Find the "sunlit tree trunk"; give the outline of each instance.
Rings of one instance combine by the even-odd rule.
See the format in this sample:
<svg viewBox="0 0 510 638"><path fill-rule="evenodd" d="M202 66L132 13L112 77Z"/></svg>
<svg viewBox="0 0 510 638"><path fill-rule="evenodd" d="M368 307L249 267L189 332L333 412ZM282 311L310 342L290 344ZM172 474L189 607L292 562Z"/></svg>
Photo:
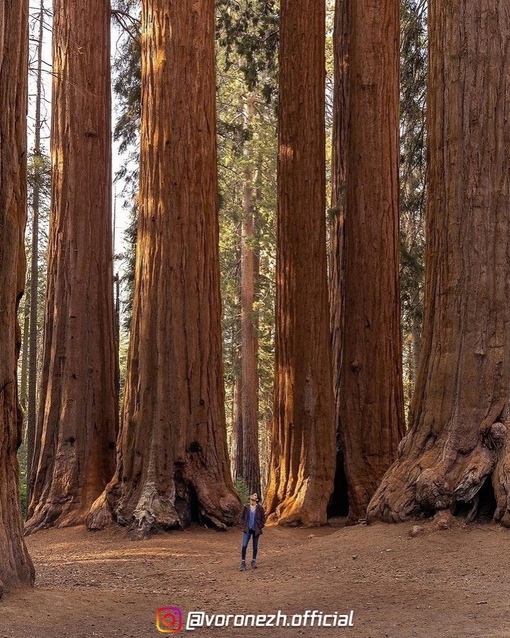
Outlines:
<svg viewBox="0 0 510 638"><path fill-rule="evenodd" d="M52 171L52 188L43 364L42 368L36 446L34 452L34 479L26 526L28 532L50 526L63 526L83 523L92 503L101 493L114 471L114 454L117 425L117 371L114 324L111 203L110 76L110 6L108 0L71 1L55 0L53 23L53 100L51 141Z"/></svg>
<svg viewBox="0 0 510 638"><path fill-rule="evenodd" d="M510 230L509 154L510 74L508 47L510 32L510 5L504 0L482 0L476 3L460 0L447 3L431 0L429 7L428 144L429 167L428 176L426 272L423 335L418 378L411 411L410 431L400 446L398 459L386 474L368 509L369 519L396 521L450 508L454 513L470 508L469 519L475 517L478 506L484 507L506 526L510 525L509 385L510 381L510 259L508 237Z"/></svg>
<svg viewBox="0 0 510 638"><path fill-rule="evenodd" d="M398 203L399 49L399 1L395 0L377 6L367 0L337 2L337 26L335 35L337 84L335 106L336 127L333 208L335 219L332 231L332 286L334 367L337 417L340 446L348 485L349 519L355 521L365 517L366 508L382 477L396 455L397 445L404 431L400 322Z"/></svg>
<svg viewBox="0 0 510 638"><path fill-rule="evenodd" d="M317 525L326 523L326 508L332 489L334 473L335 435L329 342L329 316L326 267L324 84L325 74L325 3L314 0L283 0L281 5L279 105L278 199L275 400L275 416L266 507L275 521L281 524Z"/></svg>
<svg viewBox="0 0 510 638"><path fill-rule="evenodd" d="M214 0L144 0L142 7L142 109L140 207L134 301L125 396L115 476L91 512L88 522L90 528L102 527L113 516L117 523L131 525L134 537L142 537L154 529L180 527L197 518L220 527L238 522L241 505L233 490L227 450L224 404L219 273L218 189L217 185L214 44Z"/></svg>
<svg viewBox="0 0 510 638"><path fill-rule="evenodd" d="M24 234L27 202L26 181L27 151L26 126L28 58L28 3L23 0L0 0L0 258L0 498L0 599L5 591L21 585L33 585L34 571L23 541L18 481L19 477L17 450L21 442L22 414L18 403L17 366L21 337L17 319L17 310L24 286L25 271Z"/></svg>

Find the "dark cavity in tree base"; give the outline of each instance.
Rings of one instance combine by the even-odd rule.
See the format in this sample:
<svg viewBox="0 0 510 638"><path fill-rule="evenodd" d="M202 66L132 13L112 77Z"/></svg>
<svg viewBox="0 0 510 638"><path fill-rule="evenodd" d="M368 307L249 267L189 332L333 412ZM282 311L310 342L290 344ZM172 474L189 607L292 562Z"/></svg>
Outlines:
<svg viewBox="0 0 510 638"><path fill-rule="evenodd" d="M334 489L327 507L327 517L331 518L339 516L347 516L349 512L348 487L347 480L344 469L343 456L341 452L337 452L337 460L334 484Z"/></svg>

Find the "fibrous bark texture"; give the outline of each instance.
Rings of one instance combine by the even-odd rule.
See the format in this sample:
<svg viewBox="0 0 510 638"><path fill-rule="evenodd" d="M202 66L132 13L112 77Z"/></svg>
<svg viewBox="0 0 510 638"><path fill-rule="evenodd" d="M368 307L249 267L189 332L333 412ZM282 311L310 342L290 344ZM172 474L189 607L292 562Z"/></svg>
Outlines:
<svg viewBox="0 0 510 638"><path fill-rule="evenodd" d="M22 414L18 403L17 362L20 346L20 333L17 321L17 310L24 286L25 269L24 238L27 199L26 186L26 171L27 151L26 128L28 56L28 3L23 0L0 0L0 268L0 529L0 599L5 591L21 585L32 585L34 580L34 570L23 540L19 490L19 472L17 453L21 440Z"/></svg>
<svg viewBox="0 0 510 638"><path fill-rule="evenodd" d="M72 1L54 0L53 34L52 189L43 364L41 379L37 433L34 453L33 482L26 527L27 532L50 526L64 526L84 523L91 505L111 478L115 467L115 441L118 421L117 372L114 322L111 202L110 73L110 6L108 0Z"/></svg>
<svg viewBox="0 0 510 638"><path fill-rule="evenodd" d="M339 445L337 464L343 461L348 485L349 519L354 522L365 517L366 508L382 477L394 459L404 428L401 362L399 279L398 186L399 71L399 0L378 4L364 0L337 1L335 37L335 66L336 72L333 195L332 253L330 274L335 398Z"/></svg>
<svg viewBox="0 0 510 638"><path fill-rule="evenodd" d="M505 0L483 0L477 3L461 0L448 3L432 0L429 6L429 37L428 138L429 152L425 310L421 360L411 416L410 431L401 444L397 461L389 470L368 509L369 519L397 521L450 508L455 512L468 505L472 519L478 505L490 505L490 494L495 493L495 518L509 526L510 460L509 452L510 312L508 302L510 291L510 249L508 239L510 228L509 157L510 75L508 44L510 37L510 7Z"/></svg>
<svg viewBox="0 0 510 638"><path fill-rule="evenodd" d="M125 396L114 478L95 505L87 522L90 529L101 527L112 517L119 523L131 526L135 537L142 537L154 529L186 526L194 517L221 527L237 522L242 505L233 490L227 453L221 344L216 156L214 46L214 0L144 0L142 8L142 115L140 203L134 301Z"/></svg>
<svg viewBox="0 0 510 638"><path fill-rule="evenodd" d="M319 525L326 523L326 507L331 493L334 474L335 435L329 342L329 311L327 295L325 211L324 54L324 2L312 0L283 0L281 7L280 43L277 262L275 397L275 413L266 508L274 521L283 524Z"/></svg>

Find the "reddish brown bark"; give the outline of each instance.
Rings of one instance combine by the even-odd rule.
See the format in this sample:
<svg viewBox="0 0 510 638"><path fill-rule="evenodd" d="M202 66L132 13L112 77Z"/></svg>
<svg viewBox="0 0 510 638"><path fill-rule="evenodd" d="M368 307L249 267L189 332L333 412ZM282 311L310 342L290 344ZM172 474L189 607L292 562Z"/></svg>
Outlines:
<svg viewBox="0 0 510 638"><path fill-rule="evenodd" d="M428 168L427 235L424 323L418 379L411 412L410 431L399 448L399 458L389 470L369 506L369 518L396 521L449 508L455 513L470 506L473 519L480 504L490 509L492 489L496 498L495 518L509 526L510 467L508 406L510 375L509 255L508 238L510 227L509 155L510 69L508 62L508 39L510 32L510 6L503 0L483 0L479 3L457 0L449 4L434 0L429 3Z"/></svg>
<svg viewBox="0 0 510 638"><path fill-rule="evenodd" d="M113 517L118 523L130 525L136 538L156 529L185 526L195 517L221 527L238 521L241 505L233 490L227 453L221 344L216 156L214 45L214 0L144 0L142 7L142 114L140 204L134 301L125 396L115 476L91 512L88 522L90 528L100 527Z"/></svg>
<svg viewBox="0 0 510 638"><path fill-rule="evenodd" d="M335 217L332 230L332 311L336 413L348 487L349 519L355 521L365 517L366 508L382 477L394 458L404 427L401 363L399 281L398 189L399 65L399 1L395 0L378 5L368 0L337 2L337 24L335 38L337 84L335 106L336 125L333 206Z"/></svg>
<svg viewBox="0 0 510 638"><path fill-rule="evenodd" d="M25 272L24 235L27 199L26 184L26 163L27 159L26 124L28 62L28 3L23 0L0 1L0 255L0 502L0 599L5 591L21 585L32 585L34 580L34 570L23 541L19 491L19 472L17 453L21 440L22 414L18 403L17 364L20 346L20 333L17 321L17 309L23 292Z"/></svg>
<svg viewBox="0 0 510 638"><path fill-rule="evenodd" d="M53 101L51 143L52 149L52 189L43 364L42 368L32 494L26 527L27 533L48 526L63 526L83 523L91 505L101 493L114 472L114 455L118 407L113 294L111 199L110 82L110 6L108 0L91 0L87 2L55 0L53 23Z"/></svg>
<svg viewBox="0 0 510 638"><path fill-rule="evenodd" d="M324 53L325 5L314 0L283 0L281 7L280 45L277 262L275 412L269 483L265 507L279 524L317 525L326 523L326 508L332 489L335 450L332 385L329 346L329 312L327 296L325 210Z"/></svg>

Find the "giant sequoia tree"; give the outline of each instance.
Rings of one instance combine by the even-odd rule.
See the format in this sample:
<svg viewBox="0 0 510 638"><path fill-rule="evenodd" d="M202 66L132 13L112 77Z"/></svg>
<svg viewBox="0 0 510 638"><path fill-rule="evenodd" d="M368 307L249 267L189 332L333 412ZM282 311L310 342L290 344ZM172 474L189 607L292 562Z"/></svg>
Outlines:
<svg viewBox="0 0 510 638"><path fill-rule="evenodd" d="M399 0L377 4L364 0L337 1L335 35L335 64L336 68L332 247L331 288L335 402L341 452L337 462L343 459L348 486L349 518L354 521L364 517L366 508L382 477L395 457L398 443L403 433L403 394L402 389L399 300L398 170L399 82Z"/></svg>
<svg viewBox="0 0 510 638"><path fill-rule="evenodd" d="M83 523L91 505L101 493L114 471L114 453L117 424L117 384L113 300L111 200L110 81L110 6L108 0L71 1L55 0L53 24L53 98L51 143L52 151L52 189L43 364L41 378L38 422L33 463L32 489L26 530L31 531L51 525L62 526Z"/></svg>
<svg viewBox="0 0 510 638"><path fill-rule="evenodd" d="M99 528L113 517L118 523L131 525L135 536L143 536L157 527L169 528L187 525L192 518L200 518L221 527L237 522L241 505L232 488L226 442L220 313L216 155L214 44L214 0L145 0L142 5L142 113L140 202L134 300L125 394L115 476L97 501L88 520L89 528Z"/></svg>
<svg viewBox="0 0 510 638"><path fill-rule="evenodd" d="M368 509L369 518L396 521L445 509L457 510L469 504L473 518L479 501L490 507L492 492L496 497L494 518L510 526L510 471L509 402L510 380L510 253L509 248L510 218L509 161L510 67L508 63L508 44L510 33L510 6L506 0L456 1L447 3L431 0L429 7L428 145L429 151L425 303L421 363L412 408L410 431L400 446L398 458L384 478Z"/></svg>
<svg viewBox="0 0 510 638"><path fill-rule="evenodd" d="M20 336L17 320L17 309L24 287L25 261L23 236L26 219L26 172L27 152L26 127L28 55L28 3L24 0L0 0L0 257L0 490L0 598L5 589L33 583L34 571L22 538L22 522L18 486L19 475L17 453L21 440L22 417L18 402L17 375L17 361L20 345Z"/></svg>
<svg viewBox="0 0 510 638"><path fill-rule="evenodd" d="M277 284L276 317L275 412L267 504L267 508L277 523L314 525L326 523L326 508L332 489L334 470L334 426L329 334L326 263L324 86L325 74L325 4L323 0L284 0L281 4L279 104Z"/></svg>

